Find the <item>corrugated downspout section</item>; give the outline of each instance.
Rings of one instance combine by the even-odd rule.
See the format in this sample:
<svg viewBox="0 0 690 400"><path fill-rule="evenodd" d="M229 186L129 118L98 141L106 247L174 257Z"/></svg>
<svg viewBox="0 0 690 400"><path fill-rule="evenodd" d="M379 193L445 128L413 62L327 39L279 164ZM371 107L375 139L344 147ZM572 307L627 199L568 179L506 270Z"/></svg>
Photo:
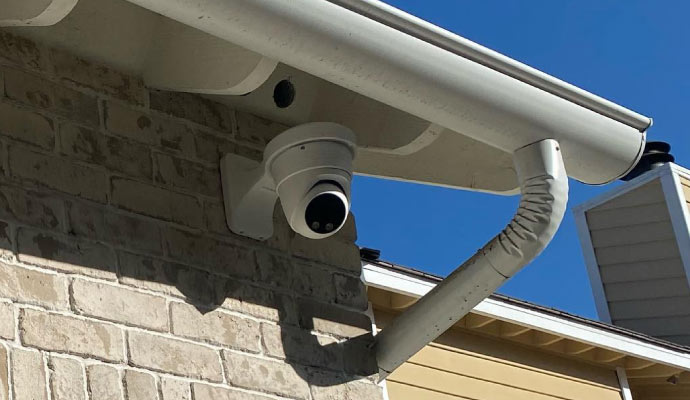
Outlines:
<svg viewBox="0 0 690 400"><path fill-rule="evenodd" d="M653 124L651 119L554 77L455 34L377 0L327 0L331 2L424 41L524 82L598 113L644 132Z"/></svg>
<svg viewBox="0 0 690 400"><path fill-rule="evenodd" d="M517 213L507 227L433 289L376 336L376 350L379 369L379 379L383 379L426 345L442 334L523 267L539 255L555 235L565 212L568 195L568 182L558 142L549 139L525 147L514 152L514 160L520 182L522 196Z"/></svg>

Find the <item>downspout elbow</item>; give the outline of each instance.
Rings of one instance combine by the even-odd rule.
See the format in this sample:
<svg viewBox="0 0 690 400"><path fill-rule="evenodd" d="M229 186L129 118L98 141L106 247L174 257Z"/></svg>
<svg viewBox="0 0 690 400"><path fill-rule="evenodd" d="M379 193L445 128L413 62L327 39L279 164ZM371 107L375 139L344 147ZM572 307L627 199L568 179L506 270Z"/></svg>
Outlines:
<svg viewBox="0 0 690 400"><path fill-rule="evenodd" d="M514 154L514 161L520 183L521 197L517 212L507 227L485 246L481 250L495 270L507 278L511 277L540 254L553 238L564 216L568 198L568 182L560 151L560 145L554 140L544 140L517 150Z"/></svg>
<svg viewBox="0 0 690 400"><path fill-rule="evenodd" d="M442 334L523 267L537 257L553 238L564 216L568 195L568 181L558 141L551 139L546 139L524 147L514 152L514 162L518 175L522 195L517 213L507 227L427 294L380 332L376 337L375 349L379 368L379 380L383 379L426 345Z"/></svg>

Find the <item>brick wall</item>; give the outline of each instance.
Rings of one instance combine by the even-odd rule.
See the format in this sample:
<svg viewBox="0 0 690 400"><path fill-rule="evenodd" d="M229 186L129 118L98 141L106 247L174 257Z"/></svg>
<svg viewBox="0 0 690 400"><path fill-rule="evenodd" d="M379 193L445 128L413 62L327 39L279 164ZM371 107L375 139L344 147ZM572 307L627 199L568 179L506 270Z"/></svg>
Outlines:
<svg viewBox="0 0 690 400"><path fill-rule="evenodd" d="M194 95L149 91L140 80L0 31L0 330L0 400L150 399L171 400L241 399L248 400L275 398L327 400L382 398L379 388L371 382L374 360L367 346L371 339L365 291L359 278L360 266L354 222L350 219L343 231L328 240L312 241L293 234L277 210L275 236L264 244L230 234L225 223L218 167L219 156L229 151L259 159L263 145L284 127Z"/></svg>

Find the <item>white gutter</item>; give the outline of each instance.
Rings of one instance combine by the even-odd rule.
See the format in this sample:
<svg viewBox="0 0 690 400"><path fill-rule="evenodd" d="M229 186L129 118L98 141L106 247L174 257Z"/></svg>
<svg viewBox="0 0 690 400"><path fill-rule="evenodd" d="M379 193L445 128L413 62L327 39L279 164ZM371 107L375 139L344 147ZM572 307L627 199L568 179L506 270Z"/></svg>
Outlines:
<svg viewBox="0 0 690 400"><path fill-rule="evenodd" d="M644 118L633 118L633 113L590 96L586 103L614 110L624 120L632 119L632 127L542 89L527 82L526 77L533 76L532 83L545 77L524 69L521 73L522 81L389 26L325 0L127 0L143 7L319 77L416 116L510 153L529 144L551 138L558 140L562 148L565 165L571 177L590 184L606 183L625 175L637 162L644 144L644 135L638 131L648 124Z"/></svg>
<svg viewBox="0 0 690 400"><path fill-rule="evenodd" d="M555 235L565 212L568 194L568 182L558 143L553 140L545 140L515 151L514 158L522 195L517 213L505 229L428 293L399 316L376 336L376 352L379 369L379 378L383 379L425 346L442 334L523 267L539 255Z"/></svg>
<svg viewBox="0 0 690 400"><path fill-rule="evenodd" d="M327 0L334 3L432 44L458 55L464 57L531 85L637 129L642 132L647 130L653 124L651 119L540 71L462 37L382 2L377 0Z"/></svg>
<svg viewBox="0 0 690 400"><path fill-rule="evenodd" d="M638 339L621 335L610 331L535 310L493 299L485 299L474 308L472 312L492 318L548 333L634 357L690 371L690 354L677 351ZM365 285L417 298L424 296L437 285L429 281L386 269L372 264L364 264L363 269L363 278Z"/></svg>

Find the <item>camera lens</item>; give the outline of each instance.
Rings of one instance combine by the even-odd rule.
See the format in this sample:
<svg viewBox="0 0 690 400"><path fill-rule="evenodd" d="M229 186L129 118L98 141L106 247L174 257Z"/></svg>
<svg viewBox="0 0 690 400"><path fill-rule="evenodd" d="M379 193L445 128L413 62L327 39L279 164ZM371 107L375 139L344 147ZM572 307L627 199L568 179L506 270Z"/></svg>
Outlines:
<svg viewBox="0 0 690 400"><path fill-rule="evenodd" d="M323 193L311 200L306 209L305 218L307 225L313 232L320 234L327 234L332 232L342 224L346 217L346 206L340 197L332 193Z"/></svg>

